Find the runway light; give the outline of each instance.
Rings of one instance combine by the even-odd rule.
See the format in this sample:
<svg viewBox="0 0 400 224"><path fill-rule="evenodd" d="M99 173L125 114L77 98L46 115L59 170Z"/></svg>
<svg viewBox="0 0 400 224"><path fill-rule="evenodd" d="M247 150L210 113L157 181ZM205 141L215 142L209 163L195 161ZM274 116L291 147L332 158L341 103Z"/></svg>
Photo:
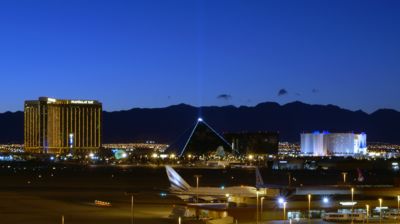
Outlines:
<svg viewBox="0 0 400 224"><path fill-rule="evenodd" d="M329 198L327 197L323 197L323 200L322 200L324 204L330 203L329 202Z"/></svg>

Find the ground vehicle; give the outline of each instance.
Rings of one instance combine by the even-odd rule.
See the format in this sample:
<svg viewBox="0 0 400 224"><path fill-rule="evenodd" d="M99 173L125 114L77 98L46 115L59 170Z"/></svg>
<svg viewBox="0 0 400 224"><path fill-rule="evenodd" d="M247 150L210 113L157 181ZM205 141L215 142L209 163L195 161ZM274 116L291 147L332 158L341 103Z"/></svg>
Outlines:
<svg viewBox="0 0 400 224"><path fill-rule="evenodd" d="M400 218L400 213L396 212L389 212L388 214L387 212L384 216L384 218L389 219L395 220L399 220Z"/></svg>
<svg viewBox="0 0 400 224"><path fill-rule="evenodd" d="M362 222L366 219L366 215L362 213L325 213L323 216L323 220L325 221L344 222L353 221L358 222Z"/></svg>

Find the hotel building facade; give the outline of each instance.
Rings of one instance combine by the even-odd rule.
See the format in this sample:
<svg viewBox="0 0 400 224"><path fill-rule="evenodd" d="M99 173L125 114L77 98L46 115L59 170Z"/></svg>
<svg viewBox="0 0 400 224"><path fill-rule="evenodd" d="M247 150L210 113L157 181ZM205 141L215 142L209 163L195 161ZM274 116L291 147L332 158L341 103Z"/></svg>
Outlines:
<svg viewBox="0 0 400 224"><path fill-rule="evenodd" d="M25 101L24 110L24 146L26 152L35 153L66 153L70 152L77 153L84 153L98 150L102 144L102 104L94 100L63 100L45 97L41 97L37 100L33 100Z"/></svg>
<svg viewBox="0 0 400 224"><path fill-rule="evenodd" d="M367 135L364 133L331 133L326 131L322 132L316 131L312 133L301 133L301 154L305 155L322 156L353 156L359 154L367 154Z"/></svg>

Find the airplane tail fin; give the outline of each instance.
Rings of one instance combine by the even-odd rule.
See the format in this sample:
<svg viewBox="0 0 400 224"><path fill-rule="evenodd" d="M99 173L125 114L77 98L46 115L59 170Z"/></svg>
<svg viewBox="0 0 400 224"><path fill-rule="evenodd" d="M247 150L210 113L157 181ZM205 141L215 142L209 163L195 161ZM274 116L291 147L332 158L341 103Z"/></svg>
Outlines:
<svg viewBox="0 0 400 224"><path fill-rule="evenodd" d="M182 191L186 191L190 189L191 187L174 169L170 166L166 165L168 166L165 166L167 175L169 179L171 186L171 187L173 190Z"/></svg>
<svg viewBox="0 0 400 224"><path fill-rule="evenodd" d="M363 182L365 178L364 177L360 168L357 168L358 176L357 178L358 182Z"/></svg>
<svg viewBox="0 0 400 224"><path fill-rule="evenodd" d="M259 188L257 187L261 187L265 184L264 183L263 179L261 175L258 167L256 167L256 187Z"/></svg>

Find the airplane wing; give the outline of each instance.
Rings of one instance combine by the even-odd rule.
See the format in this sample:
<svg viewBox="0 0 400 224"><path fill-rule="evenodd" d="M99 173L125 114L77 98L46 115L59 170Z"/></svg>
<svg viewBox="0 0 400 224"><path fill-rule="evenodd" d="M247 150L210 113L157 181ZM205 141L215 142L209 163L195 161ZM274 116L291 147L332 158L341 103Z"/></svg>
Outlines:
<svg viewBox="0 0 400 224"><path fill-rule="evenodd" d="M217 199L216 197L206 196L199 196L199 198L205 201L213 201Z"/></svg>
<svg viewBox="0 0 400 224"><path fill-rule="evenodd" d="M194 197L190 195L174 195L185 201L187 201L192 198Z"/></svg>

